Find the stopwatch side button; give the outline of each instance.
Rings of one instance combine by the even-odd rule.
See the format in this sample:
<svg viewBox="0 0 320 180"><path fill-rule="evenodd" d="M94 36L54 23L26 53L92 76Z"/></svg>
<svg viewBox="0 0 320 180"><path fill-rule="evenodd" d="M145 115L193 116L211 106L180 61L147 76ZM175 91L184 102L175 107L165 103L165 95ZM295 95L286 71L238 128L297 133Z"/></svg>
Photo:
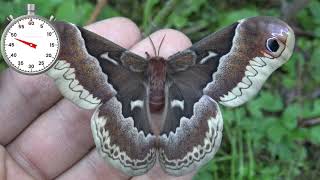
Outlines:
<svg viewBox="0 0 320 180"><path fill-rule="evenodd" d="M56 19L52 14L49 19L49 21L55 21Z"/></svg>
<svg viewBox="0 0 320 180"><path fill-rule="evenodd" d="M11 15L9 15L7 18L8 21L11 21L15 18Z"/></svg>

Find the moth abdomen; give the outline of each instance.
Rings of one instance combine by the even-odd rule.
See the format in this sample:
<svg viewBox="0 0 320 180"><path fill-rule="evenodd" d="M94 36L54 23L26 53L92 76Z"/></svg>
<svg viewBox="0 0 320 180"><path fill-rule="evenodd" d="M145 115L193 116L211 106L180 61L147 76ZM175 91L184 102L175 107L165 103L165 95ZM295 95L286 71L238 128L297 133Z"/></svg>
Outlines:
<svg viewBox="0 0 320 180"><path fill-rule="evenodd" d="M164 58L160 57L156 56L158 57L153 57L149 59L147 74L148 78L149 90L149 103L150 111L153 112L157 112L163 109L165 101L165 92L166 70L166 61Z"/></svg>

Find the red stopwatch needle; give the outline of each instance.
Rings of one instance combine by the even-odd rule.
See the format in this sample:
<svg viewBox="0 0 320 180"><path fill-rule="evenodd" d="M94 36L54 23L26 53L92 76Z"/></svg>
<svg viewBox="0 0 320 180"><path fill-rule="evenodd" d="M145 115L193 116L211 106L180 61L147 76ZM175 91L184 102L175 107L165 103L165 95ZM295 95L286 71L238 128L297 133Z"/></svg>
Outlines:
<svg viewBox="0 0 320 180"><path fill-rule="evenodd" d="M14 38L17 40L29 46L30 47L35 48L36 50L37 45L33 43L28 42L20 39Z"/></svg>

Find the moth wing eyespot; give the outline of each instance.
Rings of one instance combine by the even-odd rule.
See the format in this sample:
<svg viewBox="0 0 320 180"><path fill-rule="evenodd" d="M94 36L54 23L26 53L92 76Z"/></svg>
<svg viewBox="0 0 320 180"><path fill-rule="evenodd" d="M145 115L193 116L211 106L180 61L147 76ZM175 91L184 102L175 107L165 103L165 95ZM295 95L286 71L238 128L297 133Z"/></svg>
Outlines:
<svg viewBox="0 0 320 180"><path fill-rule="evenodd" d="M282 52L285 50L286 46L285 42L284 42L276 37L271 37L267 39L265 43L265 49L263 50L263 54L267 57L273 58L271 59L281 56Z"/></svg>
<svg viewBox="0 0 320 180"><path fill-rule="evenodd" d="M266 47L268 51L271 51L269 52L273 53L277 52L280 47L280 46L276 38L271 38L267 39L266 43Z"/></svg>

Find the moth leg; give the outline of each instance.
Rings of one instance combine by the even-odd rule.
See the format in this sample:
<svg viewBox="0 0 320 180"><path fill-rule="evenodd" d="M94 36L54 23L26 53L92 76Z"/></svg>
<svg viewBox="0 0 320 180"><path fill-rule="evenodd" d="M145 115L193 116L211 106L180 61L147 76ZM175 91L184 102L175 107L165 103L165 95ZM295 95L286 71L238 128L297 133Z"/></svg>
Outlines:
<svg viewBox="0 0 320 180"><path fill-rule="evenodd" d="M180 126L176 128L175 132L171 132L166 134L162 134L160 138L159 159L160 164L164 171L172 175L179 176L195 170L206 163L213 158L219 147L222 139L223 121L219 107L216 101L204 94L195 104L193 110L193 115L189 119L185 117L180 118ZM172 121L176 121L175 119L171 119Z"/></svg>
<svg viewBox="0 0 320 180"><path fill-rule="evenodd" d="M115 96L108 101L97 108L91 119L91 126L93 135L97 150L104 159L113 166L130 176L135 176L144 174L153 167L156 161L156 140L154 135L150 134L146 134L142 131L139 131L134 125L133 117L124 118L122 114L122 109L121 104Z"/></svg>

